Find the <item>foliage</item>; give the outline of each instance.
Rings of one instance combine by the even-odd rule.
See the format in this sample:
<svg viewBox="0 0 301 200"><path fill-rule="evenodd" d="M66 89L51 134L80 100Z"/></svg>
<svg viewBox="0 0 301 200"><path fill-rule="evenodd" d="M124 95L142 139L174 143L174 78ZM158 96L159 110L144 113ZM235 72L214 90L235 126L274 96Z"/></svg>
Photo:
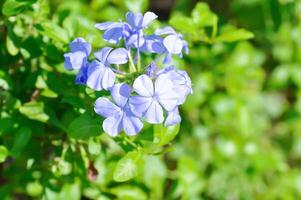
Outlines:
<svg viewBox="0 0 301 200"><path fill-rule="evenodd" d="M180 69L185 69L192 78L193 92L181 108L182 121L180 125L167 128L163 126L145 124L141 133L134 138L122 134L114 139L104 133L101 127L102 119L94 114L93 103L99 96L108 96L107 91L95 92L85 87L74 84L74 73L65 70L63 64L63 53L68 51L68 43L77 37L85 37L95 50L105 45L100 31L93 27L96 22L121 20L127 11L144 12L156 4L144 0L64 0L5 0L0 2L0 155L0 199L43 199L58 200L87 198L100 200L111 199L273 199L301 199L301 172L300 168L301 144L300 120L301 112L301 13L301 0L254 0L210 1L195 4L193 0L177 0L168 21L157 21L152 28L156 28L168 23L184 35L190 46L190 54L184 56L183 60L177 59L173 64Z"/></svg>

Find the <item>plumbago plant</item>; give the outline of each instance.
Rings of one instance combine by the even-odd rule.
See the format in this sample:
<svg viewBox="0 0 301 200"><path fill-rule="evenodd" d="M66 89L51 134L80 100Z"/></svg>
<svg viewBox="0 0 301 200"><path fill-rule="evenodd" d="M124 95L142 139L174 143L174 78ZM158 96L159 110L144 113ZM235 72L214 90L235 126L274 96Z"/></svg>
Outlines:
<svg viewBox="0 0 301 200"><path fill-rule="evenodd" d="M97 23L95 27L104 32L103 39L110 45L94 52L94 57L89 59L91 52L91 45L82 38L76 38L70 44L70 52L64 54L65 62L65 68L68 70L77 70L77 74L75 79L75 83L86 86L95 91L100 91L104 90L110 92L110 97L106 97L102 96L97 98L94 104L94 112L104 118L102 125L104 132L113 137L118 136L122 131L128 136L144 135L149 133L143 130L144 123L155 124L155 136L153 139L153 146L151 151L147 151L139 141L134 141L126 137L122 138L126 140L135 147L134 150L130 151L118 164L114 174L115 181L125 181L136 175L136 165L143 153L156 154L163 150L161 147L167 144L175 137L179 130L179 124L181 120L178 107L185 102L187 96L192 93L191 80L186 72L178 69L171 65L173 56L177 56L181 58L183 53L189 53L188 44L183 38L182 34L176 32L172 27L168 26L161 29L157 29L154 34L146 34L146 30L153 20L157 19L157 15L151 12L146 12L145 14L128 12L126 15L126 21ZM152 57L148 60L146 57Z"/></svg>

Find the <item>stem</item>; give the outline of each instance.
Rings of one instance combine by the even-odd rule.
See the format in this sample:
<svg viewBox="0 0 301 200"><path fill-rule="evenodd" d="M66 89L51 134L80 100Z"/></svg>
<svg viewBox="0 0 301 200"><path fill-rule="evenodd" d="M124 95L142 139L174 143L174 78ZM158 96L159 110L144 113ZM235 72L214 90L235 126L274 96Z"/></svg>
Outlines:
<svg viewBox="0 0 301 200"><path fill-rule="evenodd" d="M137 46L137 70L140 71L141 70L141 66L140 51L140 31L138 31Z"/></svg>
<svg viewBox="0 0 301 200"><path fill-rule="evenodd" d="M130 49L128 52L129 64L130 73L131 72L136 72L137 71L133 61L133 59L130 53Z"/></svg>

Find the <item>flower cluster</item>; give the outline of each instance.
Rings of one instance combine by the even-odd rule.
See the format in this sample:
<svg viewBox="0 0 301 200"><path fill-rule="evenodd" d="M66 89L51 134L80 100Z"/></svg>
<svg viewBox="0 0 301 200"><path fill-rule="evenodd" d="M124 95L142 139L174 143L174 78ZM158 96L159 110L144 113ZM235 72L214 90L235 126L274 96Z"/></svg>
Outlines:
<svg viewBox="0 0 301 200"><path fill-rule="evenodd" d="M163 123L167 126L180 123L181 119L179 113L178 106L184 103L187 97L192 91L190 78L185 71L179 70L170 65L173 54L182 57L182 52L188 54L188 46L182 35L178 33L171 27L156 30L154 34L149 35L145 33L145 30L154 19L158 16L151 12L144 13L146 14L128 12L126 15L126 22L112 22L98 23L94 26L100 30L104 31L103 40L116 46L121 44L125 47L119 48L105 47L94 53L94 60L90 62L88 58L91 52L91 45L82 38L77 38L70 43L70 52L64 54L65 62L65 68L68 70L78 70L75 82L78 84L83 84L96 91L105 90L110 91L112 101L105 97L101 97L96 100L94 107L95 112L105 118L103 122L103 130L111 136L117 136L122 130L128 135L135 135L140 132L143 127L143 121L153 124ZM156 61L146 64L144 68L141 68L141 55L156 54L157 58ZM138 75L131 85L124 82L132 77L133 73ZM128 64L128 70L122 70L124 64ZM162 69L158 68L160 64L167 66Z"/></svg>

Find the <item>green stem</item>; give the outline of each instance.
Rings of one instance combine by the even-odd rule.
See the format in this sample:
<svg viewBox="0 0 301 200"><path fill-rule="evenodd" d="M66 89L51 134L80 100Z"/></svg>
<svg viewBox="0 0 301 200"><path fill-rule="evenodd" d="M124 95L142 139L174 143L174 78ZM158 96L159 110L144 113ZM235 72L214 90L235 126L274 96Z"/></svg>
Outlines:
<svg viewBox="0 0 301 200"><path fill-rule="evenodd" d="M133 59L130 53L130 51L128 51L129 65L130 73L135 72L137 71L133 61Z"/></svg>

